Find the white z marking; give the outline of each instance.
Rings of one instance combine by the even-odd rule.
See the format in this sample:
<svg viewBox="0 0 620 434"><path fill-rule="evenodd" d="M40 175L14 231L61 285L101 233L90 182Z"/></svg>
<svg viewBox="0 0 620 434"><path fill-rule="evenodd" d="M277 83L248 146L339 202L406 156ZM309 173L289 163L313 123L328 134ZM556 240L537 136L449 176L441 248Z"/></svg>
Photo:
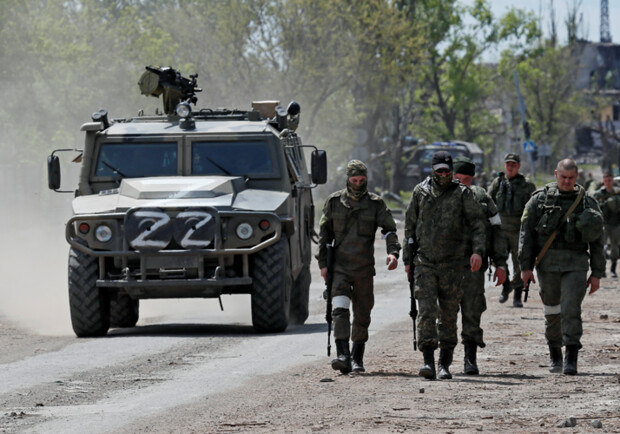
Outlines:
<svg viewBox="0 0 620 434"><path fill-rule="evenodd" d="M154 224L149 229L144 231L131 242L132 247L137 248L149 247L164 248L168 243L168 241L147 239L147 237L152 236L161 228L170 222L170 217L165 213L153 211L138 211L133 214L139 219L146 218L151 218L155 220Z"/></svg>
<svg viewBox="0 0 620 434"><path fill-rule="evenodd" d="M177 218L197 218L201 220L199 222L188 229L183 238L179 243L182 247L186 248L193 247L204 247L208 246L211 242L211 240L197 239L192 239L193 235L197 232L197 230L203 227L212 220L212 215L208 213L197 211L186 211L178 214Z"/></svg>

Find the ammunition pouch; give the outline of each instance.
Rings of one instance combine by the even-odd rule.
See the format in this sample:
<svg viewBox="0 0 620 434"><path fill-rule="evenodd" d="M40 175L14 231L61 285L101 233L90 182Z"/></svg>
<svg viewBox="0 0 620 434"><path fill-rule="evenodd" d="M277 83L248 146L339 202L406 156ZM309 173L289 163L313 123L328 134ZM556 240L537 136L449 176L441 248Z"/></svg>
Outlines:
<svg viewBox="0 0 620 434"><path fill-rule="evenodd" d="M564 214L560 206L549 206L545 205L542 216L538 222L536 228L536 232L541 235L545 236L549 236L555 231L559 224Z"/></svg>
<svg viewBox="0 0 620 434"><path fill-rule="evenodd" d="M581 234L581 241L588 243L597 239L602 235L604 228L604 223L602 214L592 208L586 207L582 213L577 218L574 222L576 228Z"/></svg>

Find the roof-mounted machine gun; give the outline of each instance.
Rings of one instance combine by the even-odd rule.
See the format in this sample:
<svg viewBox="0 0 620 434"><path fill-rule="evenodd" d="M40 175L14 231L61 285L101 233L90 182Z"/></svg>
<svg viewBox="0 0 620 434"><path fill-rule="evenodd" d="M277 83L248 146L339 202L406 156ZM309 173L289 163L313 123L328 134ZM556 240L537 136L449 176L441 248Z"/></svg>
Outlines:
<svg viewBox="0 0 620 434"><path fill-rule="evenodd" d="M197 80L198 74L190 75L189 79L181 75L180 72L170 67L146 66L146 72L143 73L138 82L142 95L158 97L163 93L163 98L164 112L167 114L174 114L177 106L180 102L187 102L195 105L197 101L196 93L203 90L197 86Z"/></svg>

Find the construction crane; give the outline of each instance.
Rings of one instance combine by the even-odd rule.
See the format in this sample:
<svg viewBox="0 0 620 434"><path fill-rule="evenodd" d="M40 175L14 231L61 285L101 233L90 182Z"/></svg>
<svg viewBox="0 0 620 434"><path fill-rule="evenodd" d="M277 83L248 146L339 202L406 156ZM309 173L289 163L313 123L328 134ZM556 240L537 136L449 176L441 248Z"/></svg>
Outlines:
<svg viewBox="0 0 620 434"><path fill-rule="evenodd" d="M601 0L600 21L600 43L608 43L612 42L611 38L609 20L609 15L608 0Z"/></svg>

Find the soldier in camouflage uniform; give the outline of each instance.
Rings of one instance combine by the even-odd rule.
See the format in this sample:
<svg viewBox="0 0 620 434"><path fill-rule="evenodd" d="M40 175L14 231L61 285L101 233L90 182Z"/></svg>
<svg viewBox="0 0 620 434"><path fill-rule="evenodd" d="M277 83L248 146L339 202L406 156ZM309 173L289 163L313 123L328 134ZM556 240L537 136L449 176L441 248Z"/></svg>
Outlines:
<svg viewBox="0 0 620 434"><path fill-rule="evenodd" d="M603 217L596 200L576 184L578 169L576 163L569 158L558 163L555 175L557 182L550 183L535 192L527 204L523 215L520 236L519 259L522 272L521 276L526 285L530 281L535 282L533 271L537 256L539 263L536 267L545 317L545 335L550 351L550 371L573 375L577 375L577 361L582 333L581 305L589 285L591 295L599 288L600 281L605 269L605 261L603 249ZM567 348L562 368L562 344ZM549 239L553 240L546 252L544 248ZM574 208L568 217L564 218L574 203ZM589 267L593 272L587 277Z"/></svg>
<svg viewBox="0 0 620 434"><path fill-rule="evenodd" d="M415 187L406 212L405 237L408 241L404 248L403 257L409 275L410 259L413 259L415 283L414 295L418 305L417 323L419 347L423 354L424 364L418 374L428 379L436 378L434 351L440 346L438 368L440 380L452 378L448 368L452 361L454 348L458 342L457 331L457 317L462 294L463 277L468 268L472 271L480 270L485 248L485 217L481 207L475 200L471 190L459 182L452 180L453 163L450 154L445 151L438 151L432 157L432 175ZM465 231L471 231L472 249L473 253L468 260L464 260L466 246L464 236Z"/></svg>
<svg viewBox="0 0 620 434"><path fill-rule="evenodd" d="M518 259L519 233L522 213L527 202L536 188L533 183L526 181L525 177L519 173L520 165L520 155L513 153L508 153L504 159L505 172L500 172L498 177L494 179L488 190L489 194L496 204L500 214L502 231L507 241L512 260L513 270L513 277L511 282L506 282L499 299L500 303L504 303L508 299L510 292L514 289L513 306L519 308L523 307L521 298L524 285L521 279Z"/></svg>
<svg viewBox="0 0 620 434"><path fill-rule="evenodd" d="M353 160L347 164L347 187L330 195L325 204L320 222L318 259L323 279L327 276L326 245L334 243L334 255L332 293L332 312L337 358L332 361L332 368L343 373L353 372L364 372L363 357L374 303L373 280L375 273L374 248L375 234L378 227L382 228L388 255L386 262L389 271L397 267L400 248L396 231L395 221L383 200L377 195L367 191L367 168L361 161ZM351 327L349 307L352 303L353 323ZM352 354L349 347L349 339L353 341Z"/></svg>
<svg viewBox="0 0 620 434"><path fill-rule="evenodd" d="M486 310L485 285L485 272L489 265L489 257L495 267L494 280L497 280L496 286L502 285L506 279L506 261L508 257L507 243L502 234L500 217L495 204L484 188L472 184L475 173L475 163L470 159L460 155L454 161L454 178L471 188L477 202L481 205L486 217L485 222L487 242L481 268L476 271L466 271L462 286L463 294L460 306L461 310L462 326L461 339L464 346L464 372L468 375L479 375L476 359L477 347L484 348L483 333L481 326L481 315ZM468 259L472 252L469 230L465 230L467 247L465 255Z"/></svg>
<svg viewBox="0 0 620 434"><path fill-rule="evenodd" d="M605 233L604 240L609 240L611 267L610 269L611 277L616 278L617 276L616 269L617 261L620 256L620 189L614 187L613 182L613 177L611 173L605 173L603 177L603 186L594 193L594 197L596 198L603 213L605 224Z"/></svg>

